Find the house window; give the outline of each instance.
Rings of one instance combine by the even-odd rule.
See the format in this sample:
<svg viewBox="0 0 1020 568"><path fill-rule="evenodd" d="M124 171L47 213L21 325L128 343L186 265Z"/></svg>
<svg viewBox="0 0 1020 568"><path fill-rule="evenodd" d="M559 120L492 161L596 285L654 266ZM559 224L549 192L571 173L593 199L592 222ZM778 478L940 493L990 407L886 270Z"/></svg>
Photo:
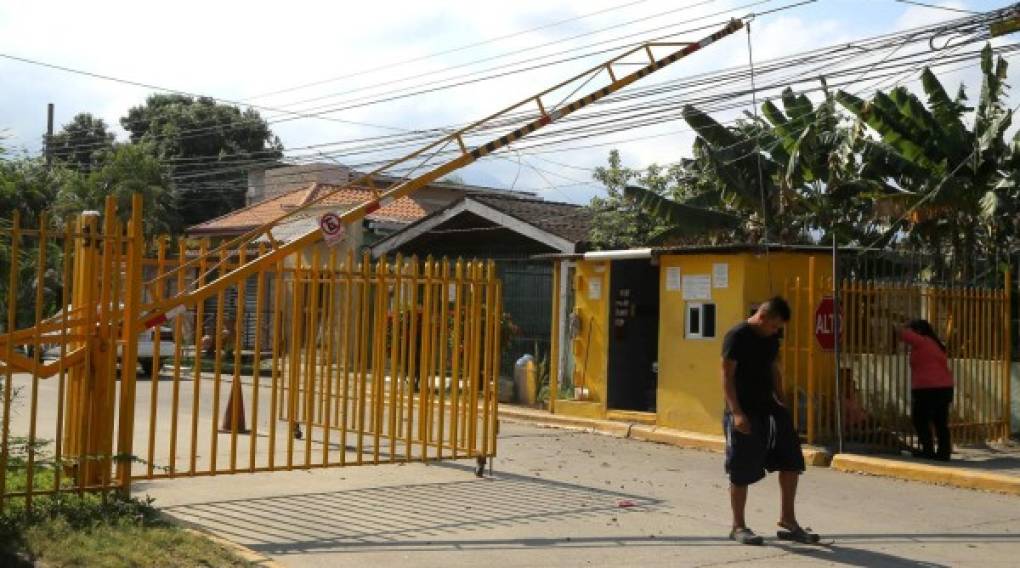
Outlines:
<svg viewBox="0 0 1020 568"><path fill-rule="evenodd" d="M686 338L697 339L714 338L716 335L716 308L715 304L709 303L688 303L686 310Z"/></svg>

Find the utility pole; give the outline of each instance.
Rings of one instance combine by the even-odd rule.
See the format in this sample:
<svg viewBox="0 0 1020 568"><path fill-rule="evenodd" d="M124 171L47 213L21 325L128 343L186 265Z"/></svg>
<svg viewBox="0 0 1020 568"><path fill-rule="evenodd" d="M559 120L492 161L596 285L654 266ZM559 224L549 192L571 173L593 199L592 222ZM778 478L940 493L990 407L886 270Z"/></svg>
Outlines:
<svg viewBox="0 0 1020 568"><path fill-rule="evenodd" d="M48 103L47 112L47 133L44 142L45 162L48 170L51 166L52 162L52 157L51 142L53 134L54 104L52 103Z"/></svg>

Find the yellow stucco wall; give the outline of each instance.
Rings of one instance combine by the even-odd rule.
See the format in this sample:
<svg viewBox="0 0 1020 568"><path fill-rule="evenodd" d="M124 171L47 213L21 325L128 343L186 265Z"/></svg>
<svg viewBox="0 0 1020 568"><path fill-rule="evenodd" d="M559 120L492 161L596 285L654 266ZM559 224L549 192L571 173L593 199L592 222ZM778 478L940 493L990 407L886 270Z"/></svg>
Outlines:
<svg viewBox="0 0 1020 568"><path fill-rule="evenodd" d="M810 254L788 253L772 253L768 256L747 254L664 256L660 258L661 269L660 294L661 310L659 347L658 424L684 430L713 434L721 434L721 418L724 407L721 385L720 366L722 340L728 330L748 316L752 306L774 295L787 295L792 279L800 276L807 283ZM711 339L691 339L684 337L686 306L682 290L669 290L669 267L679 268L681 275L713 275L713 266L722 263L728 264L727 288L716 287L714 276L710 301L716 304L716 336ZM807 334L812 330L814 306L808 306L807 295L802 294L799 310L793 297L787 298L795 308L793 316L800 332ZM831 276L831 256L815 255L815 279L819 282ZM824 376L825 357L815 357L814 365ZM802 354L801 369L806 369L806 355ZM814 338L805 334L804 341Z"/></svg>
<svg viewBox="0 0 1020 568"><path fill-rule="evenodd" d="M705 433L721 433L721 419L723 407L719 370L722 337L728 329L745 317L743 305L747 255L678 255L660 257L660 314L657 425ZM714 338L694 339L685 337L686 304L693 301L714 303L716 307L716 333ZM709 300L685 300L682 287L675 289L675 270L679 269L679 277L708 276L711 280L715 264L727 265L728 278L725 289L713 279Z"/></svg>
<svg viewBox="0 0 1020 568"><path fill-rule="evenodd" d="M606 373L608 353L608 307L610 266L606 261L578 261L574 284L575 292L575 310L581 322L578 334L570 342L572 355L574 359L574 371L573 384L587 386L588 394L587 401L599 403L604 415L607 388Z"/></svg>
<svg viewBox="0 0 1020 568"><path fill-rule="evenodd" d="M811 254L773 251L768 257L746 253L665 255L658 258L660 269L660 317L659 321L657 406L656 425L709 434L721 434L721 419L724 406L720 373L720 356L723 337L728 330L748 316L751 306L777 294L788 296L792 278L801 277L806 288ZM569 342L575 370L574 385L587 385L589 392L588 402L581 409L565 405L556 412L604 418L607 385L609 262L578 261L575 281L576 309L582 321L580 332ZM691 302L716 304L716 332L713 338L685 338L686 306ZM787 297L794 309L795 324L803 335L802 343L812 340L814 305L808 305L808 295L803 292L798 306L796 297ZM708 299L684 299L683 276L709 278ZM831 256L815 254L815 279L818 284L831 276ZM820 376L825 376L826 358L815 356L814 364ZM717 265L725 265L726 285L718 279ZM591 296L593 279L598 281L598 299ZM801 369L806 369L806 355L802 355ZM822 296L820 284L815 301Z"/></svg>

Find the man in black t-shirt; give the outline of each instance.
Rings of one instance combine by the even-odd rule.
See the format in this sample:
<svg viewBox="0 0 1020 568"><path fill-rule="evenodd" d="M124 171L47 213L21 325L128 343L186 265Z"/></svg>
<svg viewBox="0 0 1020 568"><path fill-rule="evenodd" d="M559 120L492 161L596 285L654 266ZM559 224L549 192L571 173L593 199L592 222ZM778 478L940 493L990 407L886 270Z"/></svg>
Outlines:
<svg viewBox="0 0 1020 568"><path fill-rule="evenodd" d="M744 515L748 486L764 478L767 472L778 471L782 498L782 508L777 535L781 538L806 542L818 542L818 536L797 524L794 506L798 477L805 467L798 434L794 428L790 414L781 398L782 378L778 363L779 333L791 317L789 304L782 297L774 297L761 305L749 319L732 328L725 336L722 352L722 378L726 408L723 423L726 439L725 471L729 474L733 525L729 538L744 544L762 544L763 539L747 527Z"/></svg>

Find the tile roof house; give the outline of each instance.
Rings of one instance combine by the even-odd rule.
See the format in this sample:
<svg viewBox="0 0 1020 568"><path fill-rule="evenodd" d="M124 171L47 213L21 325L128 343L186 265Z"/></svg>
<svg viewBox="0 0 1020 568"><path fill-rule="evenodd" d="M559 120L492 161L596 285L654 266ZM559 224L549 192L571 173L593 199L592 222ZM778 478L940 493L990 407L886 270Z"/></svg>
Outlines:
<svg viewBox="0 0 1020 568"><path fill-rule="evenodd" d="M273 239L286 242L317 228L317 219L327 211L342 211L373 198L375 193L401 180L392 176L380 175L374 177L374 187L348 185L359 174L345 167L332 164L305 164L250 172L246 206L225 215L188 227L185 232L189 238L223 239L237 236L268 223L325 195L323 200L292 216L273 229ZM429 215L466 195L500 195L510 199L535 197L531 193L511 191L444 181L437 181L368 215L360 225L349 228L348 246L357 250Z"/></svg>
<svg viewBox="0 0 1020 568"><path fill-rule="evenodd" d="M582 253L588 250L592 218L588 207L572 204L485 194L471 194L413 223L372 245L373 257L398 254L437 257L494 260L498 277L503 281L503 308L519 331L503 350L500 371L503 376L511 376L516 360L527 352L539 360L548 355L550 343L553 281L551 263L534 259L533 255Z"/></svg>
<svg viewBox="0 0 1020 568"><path fill-rule="evenodd" d="M574 204L546 201L530 198L514 198L498 195L470 194L372 245L373 256L400 252L406 254L423 254L500 259L525 259L535 254L554 253L578 253L588 250L591 215L588 208Z"/></svg>
<svg viewBox="0 0 1020 568"><path fill-rule="evenodd" d="M314 182L307 187L295 190L249 205L217 218L189 227L186 233L192 237L217 237L238 235L258 227L291 211L314 201L325 193L334 192L318 203L303 212L299 213L279 227L281 234L274 233L275 238L298 236L287 230L288 225L305 225L313 229L316 225L316 220L323 212L348 208L371 199L374 195L372 189L336 186ZM426 216L428 212L422 204L409 197L404 197L391 203L368 216L367 221L405 225Z"/></svg>

